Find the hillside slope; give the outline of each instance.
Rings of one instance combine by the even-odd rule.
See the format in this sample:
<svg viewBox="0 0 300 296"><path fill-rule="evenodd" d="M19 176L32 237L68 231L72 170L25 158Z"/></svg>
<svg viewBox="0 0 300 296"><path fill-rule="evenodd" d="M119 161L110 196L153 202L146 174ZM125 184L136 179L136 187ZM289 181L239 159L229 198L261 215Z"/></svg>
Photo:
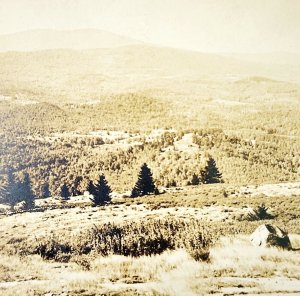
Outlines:
<svg viewBox="0 0 300 296"><path fill-rule="evenodd" d="M292 67L288 64L267 64L245 61L240 59L211 54L207 54L145 45L132 45L115 48L97 49L79 51L64 49L30 52L10 52L0 53L0 77L1 81L0 94L5 95L13 95L20 94L45 100L70 101L83 103L97 100L105 95L126 92L142 92L161 97L180 98L223 99L238 100L244 97L259 97L267 95L273 92L287 92L299 96L300 67ZM271 79L254 80L250 79L247 84L232 84L233 82L248 78L257 76Z"/></svg>
<svg viewBox="0 0 300 296"><path fill-rule="evenodd" d="M2 35L0 37L0 51L30 51L65 48L74 49L106 48L122 46L141 43L139 41L101 30L93 29L69 30L61 30L63 31L55 30L46 29L42 30L35 30L20 32L12 34Z"/></svg>

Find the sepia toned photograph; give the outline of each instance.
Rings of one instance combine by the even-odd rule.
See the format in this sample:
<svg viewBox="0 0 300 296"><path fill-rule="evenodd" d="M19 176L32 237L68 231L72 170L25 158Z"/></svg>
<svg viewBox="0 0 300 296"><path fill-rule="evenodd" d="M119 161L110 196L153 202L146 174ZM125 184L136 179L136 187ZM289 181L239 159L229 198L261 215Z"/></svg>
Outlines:
<svg viewBox="0 0 300 296"><path fill-rule="evenodd" d="M0 0L0 296L195 296L210 295L297 296L300 292L300 0Z"/></svg>

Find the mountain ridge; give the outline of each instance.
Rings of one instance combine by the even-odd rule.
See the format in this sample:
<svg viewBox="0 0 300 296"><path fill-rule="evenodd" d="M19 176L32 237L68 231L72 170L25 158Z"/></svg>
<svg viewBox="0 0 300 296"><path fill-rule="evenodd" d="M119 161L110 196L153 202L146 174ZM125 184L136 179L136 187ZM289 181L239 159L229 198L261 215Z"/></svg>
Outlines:
<svg viewBox="0 0 300 296"><path fill-rule="evenodd" d="M102 30L94 29L59 30L51 29L39 29L37 30L22 31L10 34L0 35L0 52L13 51L35 51L51 49L63 49L61 48L72 49L109 48L122 46L136 44L142 44L142 42L128 37Z"/></svg>

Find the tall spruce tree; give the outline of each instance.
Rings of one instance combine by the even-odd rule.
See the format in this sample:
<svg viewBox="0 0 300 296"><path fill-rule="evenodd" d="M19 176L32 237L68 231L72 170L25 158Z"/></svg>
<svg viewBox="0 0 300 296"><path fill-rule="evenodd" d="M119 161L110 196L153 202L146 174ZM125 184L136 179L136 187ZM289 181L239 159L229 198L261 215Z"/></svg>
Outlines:
<svg viewBox="0 0 300 296"><path fill-rule="evenodd" d="M22 182L20 182L19 193L20 197L24 202L24 209L27 210L33 209L35 206L35 196L32 190L31 185L30 178L28 173L26 173L25 172L24 177Z"/></svg>
<svg viewBox="0 0 300 296"><path fill-rule="evenodd" d="M90 181L88 188L89 193L93 196L91 199L92 202L94 206L103 205L107 203L111 202L111 189L104 175L100 175L98 182L95 185Z"/></svg>
<svg viewBox="0 0 300 296"><path fill-rule="evenodd" d="M69 189L66 183L64 183L61 188L60 191L60 195L63 200L67 200L69 199L71 194L70 193Z"/></svg>
<svg viewBox="0 0 300 296"><path fill-rule="evenodd" d="M131 193L131 197L135 197L152 194L156 194L159 192L158 191L154 183L152 173L150 169L145 162L141 167L138 177L138 179Z"/></svg>
<svg viewBox="0 0 300 296"><path fill-rule="evenodd" d="M218 169L215 161L212 157L209 157L209 158L205 167L202 173L202 181L204 184L221 183L223 182L222 177L222 175Z"/></svg>
<svg viewBox="0 0 300 296"><path fill-rule="evenodd" d="M20 202L20 198L19 193L20 183L18 179L16 179L11 169L8 172L5 185L4 186L3 191L3 195L4 195L3 199L6 204L10 205L12 211L13 210L14 210L15 205L19 202Z"/></svg>

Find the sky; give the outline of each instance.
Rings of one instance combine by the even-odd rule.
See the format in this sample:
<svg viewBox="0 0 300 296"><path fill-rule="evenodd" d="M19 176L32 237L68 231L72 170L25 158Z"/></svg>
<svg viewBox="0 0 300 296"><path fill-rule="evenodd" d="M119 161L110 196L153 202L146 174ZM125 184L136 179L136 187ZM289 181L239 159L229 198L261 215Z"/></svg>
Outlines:
<svg viewBox="0 0 300 296"><path fill-rule="evenodd" d="M289 52L300 53L300 0L0 0L0 34L7 34L25 30L49 28L58 30L95 28L115 33L159 45L208 52L262 53L271 52Z"/></svg>

